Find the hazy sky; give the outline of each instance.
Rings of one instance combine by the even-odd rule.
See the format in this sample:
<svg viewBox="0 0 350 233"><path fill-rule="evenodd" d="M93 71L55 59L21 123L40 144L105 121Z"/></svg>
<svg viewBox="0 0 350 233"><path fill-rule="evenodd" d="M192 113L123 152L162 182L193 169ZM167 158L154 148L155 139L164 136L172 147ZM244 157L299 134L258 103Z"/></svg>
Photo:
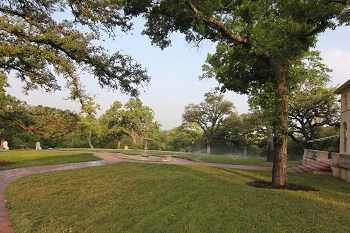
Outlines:
<svg viewBox="0 0 350 233"><path fill-rule="evenodd" d="M207 54L215 51L215 45L207 41L201 48L193 47L186 42L183 35L175 34L172 38L172 46L162 51L157 47L152 46L149 39L145 36L139 35L143 25L141 21L136 21L134 27L133 34L125 35L121 33L114 41L107 39L101 44L111 52L120 50L125 54L129 54L146 68L151 78L151 82L144 89L140 89L141 94L140 97L144 104L152 108L155 114L155 119L162 124L162 128L166 130L177 126L181 124L181 116L186 105L192 103L198 103L204 100L204 93L209 92L218 85L216 81L212 79L199 81L198 77L202 74L201 66L204 64ZM319 38L316 49L321 51L321 55L328 66L333 69L332 77L333 85L337 85L343 83L350 78L350 27L341 27L334 31L329 30L322 34ZM40 91L31 91L28 96L22 94L20 81L10 78L11 87L8 92L31 105L43 105L65 109L69 109L79 112L79 104L64 99L69 95L65 91L57 92L50 94ZM81 77L82 82L86 85L88 92L97 94L96 102L101 105L100 114L109 108L113 101L118 100L124 104L129 98L129 96L116 92L109 92L100 88L96 80L92 77L87 75ZM248 112L247 97L236 94L233 92L228 92L224 94L226 99L233 102L238 113L244 113ZM59 78L59 83L64 86L65 81Z"/></svg>

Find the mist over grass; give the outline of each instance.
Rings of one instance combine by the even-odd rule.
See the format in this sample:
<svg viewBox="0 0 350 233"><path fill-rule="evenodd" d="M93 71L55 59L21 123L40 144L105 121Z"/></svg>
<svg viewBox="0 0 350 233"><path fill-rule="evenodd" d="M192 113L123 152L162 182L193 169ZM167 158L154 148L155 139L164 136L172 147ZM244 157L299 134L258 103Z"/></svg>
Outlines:
<svg viewBox="0 0 350 233"><path fill-rule="evenodd" d="M192 161L200 162L215 163L232 164L237 165L246 165L259 166L272 167L273 163L274 162L268 162L266 161L266 157L256 156L247 156L236 154L225 154L221 155L217 154L209 154L211 155L201 153L199 154L188 153L184 153L174 156L176 157L189 160ZM287 164L288 167L296 166L301 164L301 161L288 161Z"/></svg>

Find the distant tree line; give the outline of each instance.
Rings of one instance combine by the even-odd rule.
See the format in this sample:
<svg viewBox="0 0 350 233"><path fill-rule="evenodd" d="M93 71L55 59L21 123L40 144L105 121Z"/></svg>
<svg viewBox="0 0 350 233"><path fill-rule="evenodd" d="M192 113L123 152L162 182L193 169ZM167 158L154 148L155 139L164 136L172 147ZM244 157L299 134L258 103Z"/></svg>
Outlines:
<svg viewBox="0 0 350 233"><path fill-rule="evenodd" d="M267 112L255 106L253 96L250 100L251 112L244 114L239 114L235 112L234 104L224 99L223 95L212 93L205 94L204 101L198 104L188 104L184 110L182 124L170 130L162 131L160 123L154 120L154 111L149 107L144 105L139 98L131 98L124 105L116 100L100 117L96 117L96 110L100 107L90 99L89 108L85 105L85 110L77 113L67 110L41 106L32 106L7 94L2 90L0 117L0 133L2 142L7 140L12 148L19 148L21 144L29 148L34 148L35 142L40 141L44 148L54 147L81 148L107 148L122 149L126 146L131 149L142 149L144 146L143 137L155 139L149 144L149 149L219 154L238 154L244 156L258 155L267 157L267 160L271 160L273 152L273 132L266 116ZM295 91L295 97L291 103L291 111L289 117L289 158L298 159L303 155L303 149L312 147L318 149L336 151L339 143L335 140L322 142L312 146L307 141L313 139L334 135L338 133L339 127L339 106L333 92L333 88L326 88L326 82L308 83L304 87Z"/></svg>

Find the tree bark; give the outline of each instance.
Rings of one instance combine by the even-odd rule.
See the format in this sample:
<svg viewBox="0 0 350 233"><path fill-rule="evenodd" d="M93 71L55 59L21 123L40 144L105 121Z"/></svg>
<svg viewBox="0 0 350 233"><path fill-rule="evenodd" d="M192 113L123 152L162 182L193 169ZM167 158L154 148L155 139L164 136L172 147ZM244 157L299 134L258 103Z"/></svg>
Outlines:
<svg viewBox="0 0 350 233"><path fill-rule="evenodd" d="M211 141L209 140L207 140L207 154L211 154Z"/></svg>
<svg viewBox="0 0 350 233"><path fill-rule="evenodd" d="M274 161L273 157L274 159L274 136L273 131L271 127L268 127L267 130L267 160L268 162L272 162Z"/></svg>
<svg viewBox="0 0 350 233"><path fill-rule="evenodd" d="M118 149L120 149L121 145L121 141L119 140L118 139L117 144Z"/></svg>
<svg viewBox="0 0 350 233"><path fill-rule="evenodd" d="M288 65L283 65L278 62L273 56L270 56L269 59L271 66L275 73L275 77L277 84L277 90L276 111L275 122L273 126L275 130L274 141L274 157L272 175L272 185L276 187L277 186L283 186L288 183L287 168L287 157L288 135L288 117L289 109L288 105L289 99L289 70Z"/></svg>
<svg viewBox="0 0 350 233"><path fill-rule="evenodd" d="M91 149L95 149L94 148L92 144L92 131L90 128L88 139L88 144Z"/></svg>
<svg viewBox="0 0 350 233"><path fill-rule="evenodd" d="M132 142L135 144L137 143L136 137L136 133L133 128L131 131Z"/></svg>

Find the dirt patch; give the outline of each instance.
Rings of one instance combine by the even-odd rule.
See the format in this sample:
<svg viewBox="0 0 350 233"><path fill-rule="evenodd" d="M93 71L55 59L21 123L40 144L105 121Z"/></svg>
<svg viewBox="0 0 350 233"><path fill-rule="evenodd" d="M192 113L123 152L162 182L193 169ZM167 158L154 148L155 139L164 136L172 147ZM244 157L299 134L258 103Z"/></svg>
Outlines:
<svg viewBox="0 0 350 233"><path fill-rule="evenodd" d="M5 166L6 165L13 164L16 162L4 160L0 160L0 166Z"/></svg>
<svg viewBox="0 0 350 233"><path fill-rule="evenodd" d="M318 191L320 190L311 187L300 185L289 183L288 184L284 186L280 186L274 187L270 182L262 181L256 181L252 182L246 183L250 186L258 188L273 189L280 189L298 191Z"/></svg>

